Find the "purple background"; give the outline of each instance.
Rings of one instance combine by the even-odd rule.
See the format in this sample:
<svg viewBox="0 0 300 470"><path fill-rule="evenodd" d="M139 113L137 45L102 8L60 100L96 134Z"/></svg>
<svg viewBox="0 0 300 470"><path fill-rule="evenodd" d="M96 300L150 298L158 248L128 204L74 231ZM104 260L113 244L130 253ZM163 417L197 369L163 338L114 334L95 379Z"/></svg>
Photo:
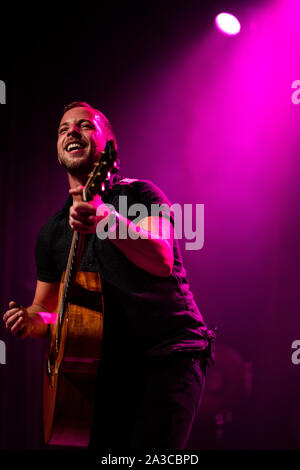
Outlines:
<svg viewBox="0 0 300 470"><path fill-rule="evenodd" d="M300 385L300 366L291 364L292 342L300 337L299 298L299 145L300 106L292 103L292 81L300 79L298 7L295 1L210 2L205 8L199 1L173 2L124 2L124 8L98 1L98 6L70 7L68 12L20 9L9 34L1 42L7 46L0 78L7 83L7 104L0 107L1 193L1 311L5 312L9 300L15 300L26 306L31 303L35 286L34 244L41 225L60 208L67 195L67 179L56 158L56 131L63 106L76 99L82 99L101 109L111 121L118 139L121 172L124 176L149 179L162 188L172 202L205 204L205 242L201 251L182 251L190 283L199 307L208 323L218 325L217 363L209 372L206 394L195 423L189 445L195 449L300 449L300 408L297 391ZM41 449L41 391L44 342L16 339L8 335L1 322L0 337L7 346L7 365L0 365L0 449ZM214 26L214 15L224 10L237 14L241 22L241 33L234 37L223 36Z"/></svg>

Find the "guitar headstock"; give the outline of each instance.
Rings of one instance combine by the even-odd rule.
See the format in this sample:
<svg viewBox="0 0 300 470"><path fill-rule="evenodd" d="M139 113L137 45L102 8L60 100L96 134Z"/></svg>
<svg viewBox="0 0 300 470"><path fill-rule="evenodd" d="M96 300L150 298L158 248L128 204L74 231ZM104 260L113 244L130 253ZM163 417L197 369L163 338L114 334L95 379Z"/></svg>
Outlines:
<svg viewBox="0 0 300 470"><path fill-rule="evenodd" d="M113 140L111 140L106 143L106 145L99 162L95 164L94 170L90 173L89 178L84 188L83 193L83 201L90 201L96 194L103 195L108 189L110 187L112 174L116 173L119 169L119 162L117 158L115 146Z"/></svg>

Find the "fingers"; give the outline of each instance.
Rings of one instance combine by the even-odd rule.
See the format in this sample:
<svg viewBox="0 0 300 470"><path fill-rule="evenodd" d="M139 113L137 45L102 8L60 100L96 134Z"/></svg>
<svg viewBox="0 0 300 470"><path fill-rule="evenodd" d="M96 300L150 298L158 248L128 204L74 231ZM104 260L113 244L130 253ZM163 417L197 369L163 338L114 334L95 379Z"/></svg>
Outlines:
<svg viewBox="0 0 300 470"><path fill-rule="evenodd" d="M97 217L96 212L99 205L102 201L100 197L95 197L90 203L76 200L74 202L70 209L69 216L69 224L72 230L87 234L96 232L96 227L98 222L103 217ZM83 192L84 186L79 185L69 190L69 193L74 196L82 196Z"/></svg>
<svg viewBox="0 0 300 470"><path fill-rule="evenodd" d="M79 215L75 212L70 210L69 221L70 227L74 230L80 231L84 231L87 233L92 232L95 227L95 215Z"/></svg>
<svg viewBox="0 0 300 470"><path fill-rule="evenodd" d="M73 195L82 195L84 187L84 186L79 185L69 190L69 193Z"/></svg>
<svg viewBox="0 0 300 470"><path fill-rule="evenodd" d="M70 207L69 216L69 223L72 229L79 232L88 234L89 233L96 233L96 227L98 222L109 215L110 213L106 205L102 202L101 198L95 198L89 202L78 201L74 201L73 205ZM79 186L70 190L70 194L77 194L81 191L83 187Z"/></svg>
<svg viewBox="0 0 300 470"><path fill-rule="evenodd" d="M95 216L96 214L96 208L91 205L91 204L84 202L75 202L70 208L70 214L73 218L85 220L86 219L90 216Z"/></svg>
<svg viewBox="0 0 300 470"><path fill-rule="evenodd" d="M19 306L15 308L11 308L10 310L6 311L6 312L3 316L3 318L4 322L8 322L7 321L11 316L15 314L19 311L20 311L20 306ZM11 304L10 302L9 307Z"/></svg>
<svg viewBox="0 0 300 470"><path fill-rule="evenodd" d="M5 315L3 317L4 322L5 320L6 328L11 328L12 325L22 316L23 312L22 310L18 309L14 309L7 311Z"/></svg>
<svg viewBox="0 0 300 470"><path fill-rule="evenodd" d="M25 329L24 318L22 317L20 317L11 328L11 333L16 336L18 336L22 334L22 330Z"/></svg>
<svg viewBox="0 0 300 470"><path fill-rule="evenodd" d="M69 216L73 219L77 221L77 220L81 222L89 221L94 220L95 215L96 215L94 210L94 213L87 212L85 213L80 213L75 209L71 207L70 209Z"/></svg>
<svg viewBox="0 0 300 470"><path fill-rule="evenodd" d="M85 202L77 202L70 208L69 219L69 223L72 229L78 231L85 233L94 233L96 229L95 228L95 221L96 209L91 205Z"/></svg>
<svg viewBox="0 0 300 470"><path fill-rule="evenodd" d="M74 219L70 217L69 219L69 223L72 229L72 230L81 232L82 233L95 233L96 229L96 226L95 221L86 221L82 222Z"/></svg>
<svg viewBox="0 0 300 470"><path fill-rule="evenodd" d="M9 310L4 314L3 319L5 323L7 329L11 329L10 330L13 335L19 335L25 327L25 318L27 311L23 308L17 307L19 308L13 308ZM10 307L14 305L19 305L15 302L10 302L9 305Z"/></svg>
<svg viewBox="0 0 300 470"><path fill-rule="evenodd" d="M18 303L14 301L10 301L9 303L9 307L10 309L14 308L18 308L16 307L20 308L20 304L18 304Z"/></svg>
<svg viewBox="0 0 300 470"><path fill-rule="evenodd" d="M91 215L95 215L96 213L96 208L92 205L86 202L75 202L72 207L71 205L70 211L73 213L79 216Z"/></svg>

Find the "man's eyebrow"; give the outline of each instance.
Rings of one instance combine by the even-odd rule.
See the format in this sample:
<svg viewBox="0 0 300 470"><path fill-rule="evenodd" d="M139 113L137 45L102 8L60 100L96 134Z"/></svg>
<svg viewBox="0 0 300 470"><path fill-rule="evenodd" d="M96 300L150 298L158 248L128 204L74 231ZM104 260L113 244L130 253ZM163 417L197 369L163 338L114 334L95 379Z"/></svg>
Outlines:
<svg viewBox="0 0 300 470"><path fill-rule="evenodd" d="M65 122L61 124L60 123L59 128L60 128L66 125L68 125L68 122Z"/></svg>

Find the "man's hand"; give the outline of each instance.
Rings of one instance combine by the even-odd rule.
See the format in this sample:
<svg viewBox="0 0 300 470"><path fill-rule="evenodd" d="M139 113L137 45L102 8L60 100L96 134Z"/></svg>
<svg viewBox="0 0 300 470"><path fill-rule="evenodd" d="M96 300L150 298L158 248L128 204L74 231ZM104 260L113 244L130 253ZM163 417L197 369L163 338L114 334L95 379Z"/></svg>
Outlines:
<svg viewBox="0 0 300 470"><path fill-rule="evenodd" d="M79 232L84 233L96 233L96 229L98 222L109 215L109 213L105 205L102 201L100 197L95 196L93 200L89 202L83 202L81 198L77 197L74 201L73 205L70 207L69 216L69 223L72 229ZM82 192L83 188L81 186L77 186L69 191L73 196L82 196ZM101 206L103 206L103 214L101 214Z"/></svg>
<svg viewBox="0 0 300 470"><path fill-rule="evenodd" d="M35 320L31 317L26 309L22 306L18 304L14 301L9 301L9 310L6 311L3 317L4 323L5 321L6 328L10 329L11 333L16 336L23 338L30 336L31 331Z"/></svg>

